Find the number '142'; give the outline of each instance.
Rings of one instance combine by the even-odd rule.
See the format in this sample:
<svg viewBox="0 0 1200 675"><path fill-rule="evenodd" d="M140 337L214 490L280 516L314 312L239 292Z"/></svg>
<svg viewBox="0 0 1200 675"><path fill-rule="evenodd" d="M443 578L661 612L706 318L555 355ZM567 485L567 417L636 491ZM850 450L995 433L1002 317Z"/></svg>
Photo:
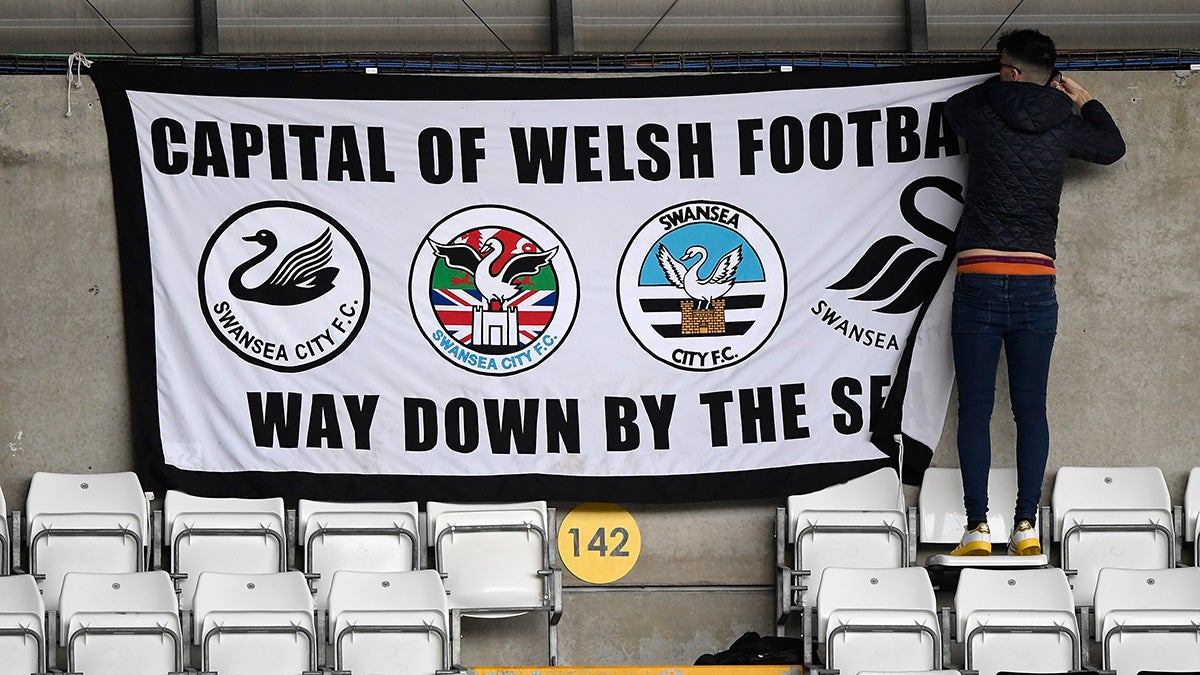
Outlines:
<svg viewBox="0 0 1200 675"><path fill-rule="evenodd" d="M625 527L611 528L606 535L606 529L602 527L597 529L587 544L586 550L598 553L599 557L629 557L629 552L624 549L628 542L629 534ZM581 534L579 528L570 528L568 532L572 539L573 547L573 555L577 558L581 556ZM610 540L614 542L611 548L609 544Z"/></svg>

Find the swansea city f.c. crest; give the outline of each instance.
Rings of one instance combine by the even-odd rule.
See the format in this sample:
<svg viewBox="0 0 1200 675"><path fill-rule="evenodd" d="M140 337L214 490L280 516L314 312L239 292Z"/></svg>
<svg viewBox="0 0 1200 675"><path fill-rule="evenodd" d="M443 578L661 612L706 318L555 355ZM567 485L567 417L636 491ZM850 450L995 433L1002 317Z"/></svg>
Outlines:
<svg viewBox="0 0 1200 675"><path fill-rule="evenodd" d="M539 364L557 348L572 326L578 305L578 277L569 252L553 230L532 215L510 207L492 205L466 208L446 217L429 232L416 254L410 277L410 297L414 319L435 351L455 365L475 373L500 376L522 372Z"/></svg>
<svg viewBox="0 0 1200 675"><path fill-rule="evenodd" d="M750 356L768 340L780 320L786 296L786 275L778 247L768 232L748 212L727 203L696 201L674 205L656 214L641 226L623 254L618 273L618 304L625 323L633 338L653 357L681 370L709 371L734 365Z"/></svg>
<svg viewBox="0 0 1200 675"><path fill-rule="evenodd" d="M199 262L198 281L201 309L211 330L223 344L247 362L279 372L300 372L327 362L343 351L355 338L367 316L371 285L365 258L348 230L330 215L307 204L285 201L266 201L246 206L227 218L211 236Z"/></svg>

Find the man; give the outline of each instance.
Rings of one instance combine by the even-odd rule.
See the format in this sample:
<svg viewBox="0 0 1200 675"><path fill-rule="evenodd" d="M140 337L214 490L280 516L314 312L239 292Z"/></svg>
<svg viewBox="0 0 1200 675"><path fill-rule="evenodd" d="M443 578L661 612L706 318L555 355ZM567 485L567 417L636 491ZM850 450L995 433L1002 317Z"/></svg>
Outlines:
<svg viewBox="0 0 1200 675"><path fill-rule="evenodd" d="M1056 55L1053 40L1035 30L1018 30L1002 35L996 46L1000 56L999 76L950 97L944 112L951 127L967 141L969 158L965 208L959 223L957 270L952 317L953 350L959 401L957 438L967 520L966 533L953 555L989 555L991 548L987 517L987 483L991 460L990 425L998 360L1002 345L1006 354L1013 413L1017 428L1017 503L1008 552L1021 556L1042 553L1035 525L1049 446L1046 399L1050 359L1057 326L1054 259L1059 203L1068 157L1109 165L1125 154L1125 144L1109 112L1082 85L1054 70Z"/></svg>

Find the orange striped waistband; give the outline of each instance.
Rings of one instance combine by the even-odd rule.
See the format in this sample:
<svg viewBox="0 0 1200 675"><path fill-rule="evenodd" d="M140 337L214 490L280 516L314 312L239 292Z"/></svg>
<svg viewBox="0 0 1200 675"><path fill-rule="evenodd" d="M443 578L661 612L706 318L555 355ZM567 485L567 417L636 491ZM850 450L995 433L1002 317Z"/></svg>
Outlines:
<svg viewBox="0 0 1200 675"><path fill-rule="evenodd" d="M980 255L974 256L960 257L957 262L956 271L960 273L1006 275L1054 275L1056 272L1053 260L1042 258L1022 256L1005 256Z"/></svg>

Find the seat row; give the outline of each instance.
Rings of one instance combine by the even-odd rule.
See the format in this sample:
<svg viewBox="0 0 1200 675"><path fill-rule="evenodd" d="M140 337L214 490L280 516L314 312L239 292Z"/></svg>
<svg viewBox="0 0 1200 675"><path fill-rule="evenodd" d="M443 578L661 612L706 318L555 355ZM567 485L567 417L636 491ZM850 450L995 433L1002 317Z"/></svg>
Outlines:
<svg viewBox="0 0 1200 675"><path fill-rule="evenodd" d="M554 511L541 502L494 504L428 503L422 512L415 502L342 503L301 500L295 510L286 510L282 499L206 498L168 490L160 510L151 510L151 502L134 473L72 474L38 472L31 481L24 514L15 510L4 531L4 571L25 572L36 582L49 617L61 610L66 579L73 573L129 573L162 570L174 586L184 631L197 619L199 583L206 573L279 574L296 570L311 588L314 610L328 612L335 572L398 572L433 568L443 586L449 609L449 633L457 637L462 617L507 617L534 611L546 614L548 663L557 662L557 627L562 611L561 571L553 564L555 547ZM451 639L449 663L459 663L460 642ZM6 512L0 495L0 513Z"/></svg>
<svg viewBox="0 0 1200 675"><path fill-rule="evenodd" d="M815 595L830 568L902 568L917 565L917 543L929 554L922 563L936 589L952 590L966 568L1010 571L1043 569L1055 563L1067 581L1073 605L1085 616L1094 609L1097 579L1105 568L1157 570L1175 568L1180 562L1183 541L1192 543L1192 561L1197 560L1197 514L1200 509L1200 468L1191 471L1182 507L1173 507L1162 471L1155 467L1063 467L1056 474L1050 507L1043 508L1039 523L1042 542L1056 544L1037 556L952 557L946 553L959 541L965 526L960 475L957 469L928 469L920 490L918 506L908 509L895 471L885 469L818 492L792 496L776 515L776 575L777 635L786 635L790 619L799 612L802 635L810 642L822 635L823 625L813 626L819 611ZM990 522L994 545L1006 546L1016 498L1015 469L993 469L989 477ZM1192 616L1200 624L1200 613Z"/></svg>
<svg viewBox="0 0 1200 675"><path fill-rule="evenodd" d="M297 571L262 574L201 573L196 584L191 630L182 621L173 581L165 571L106 574L73 572L65 574L57 612L46 613L33 575L0 576L0 675L49 673L56 647L65 651L66 672L93 675L160 675L185 672L193 648L199 656L195 665L201 672L288 675L325 671L398 675L427 675L452 672L450 612L441 577L434 569L402 572L336 572L330 586L328 611L317 612L305 575Z"/></svg>
<svg viewBox="0 0 1200 675"><path fill-rule="evenodd" d="M1157 570L1102 569L1097 580L1091 617L1079 620L1065 573L1059 568L1008 570L964 569L951 608L938 608L927 570L919 567L876 569L835 567L826 569L815 598L816 610L812 644L825 668L814 667L812 658L806 659L812 671L851 673L874 671L936 671L951 666L951 641L963 648L962 666L979 675L994 675L1007 672L1038 673L1078 672L1088 666L1085 643L1091 635L1102 653L1102 670L1119 675L1137 675L1148 671L1187 673L1200 671L1200 568L1192 567Z"/></svg>

